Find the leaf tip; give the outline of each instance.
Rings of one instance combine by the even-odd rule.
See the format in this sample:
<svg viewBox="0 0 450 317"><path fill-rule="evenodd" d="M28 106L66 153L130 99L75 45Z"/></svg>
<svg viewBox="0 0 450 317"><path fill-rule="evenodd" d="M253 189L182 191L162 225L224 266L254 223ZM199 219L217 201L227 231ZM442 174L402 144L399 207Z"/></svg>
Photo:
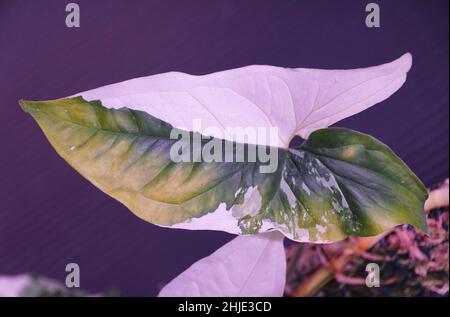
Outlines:
<svg viewBox="0 0 450 317"><path fill-rule="evenodd" d="M409 52L406 53L401 56L401 57L394 61L394 63L397 63L400 70L405 73L409 72L412 66L412 54Z"/></svg>
<svg viewBox="0 0 450 317"><path fill-rule="evenodd" d="M19 104L22 110L28 113L31 113L36 107L34 106L35 102L27 100L21 99L19 100Z"/></svg>
<svg viewBox="0 0 450 317"><path fill-rule="evenodd" d="M19 99L19 102L18 100L20 107L24 110L26 110L26 101L23 99Z"/></svg>

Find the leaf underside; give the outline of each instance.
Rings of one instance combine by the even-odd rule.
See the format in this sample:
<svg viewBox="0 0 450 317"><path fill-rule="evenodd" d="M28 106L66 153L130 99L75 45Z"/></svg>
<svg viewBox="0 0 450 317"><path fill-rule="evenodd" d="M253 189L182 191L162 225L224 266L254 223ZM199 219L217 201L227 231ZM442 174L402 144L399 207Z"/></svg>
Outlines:
<svg viewBox="0 0 450 317"><path fill-rule="evenodd" d="M98 101L87 102L80 97L41 102L21 101L22 108L33 116L56 151L76 170L100 189L121 202L142 219L161 226L185 228L222 230L240 234L251 234L277 229L290 239L307 242L328 242L342 239L350 235L371 236L399 224L408 223L427 231L423 208L428 193L422 183L402 161L385 145L370 136L346 129L332 128L316 130L300 147L293 149L278 149L278 167L274 173L260 173L261 162L173 162L170 158L170 149L177 140L170 139L171 125L144 112L126 108L109 110ZM202 140L202 147L206 146L208 140ZM221 217L214 218L219 212Z"/></svg>

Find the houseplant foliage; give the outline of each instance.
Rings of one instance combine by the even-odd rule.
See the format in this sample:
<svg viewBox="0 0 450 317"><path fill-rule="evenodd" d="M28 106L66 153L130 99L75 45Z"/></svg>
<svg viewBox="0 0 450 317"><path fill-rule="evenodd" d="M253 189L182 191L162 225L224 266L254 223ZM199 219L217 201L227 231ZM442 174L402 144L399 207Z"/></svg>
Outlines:
<svg viewBox="0 0 450 317"><path fill-rule="evenodd" d="M365 69L342 70L289 69L270 66L252 66L200 76L173 72L135 79L81 93L72 97L47 101L21 101L22 108L33 116L54 148L68 163L100 189L121 202L139 217L157 225L174 228L220 230L235 234L248 234L268 233L254 237L240 236L206 259L197 263L166 287L160 295L281 295L284 278L285 258L281 255L283 236L302 242L333 242L349 236L372 236L398 224L409 223L426 232L423 205L428 193L421 182L388 147L370 136L346 129L326 127L344 118L359 112L387 98L403 84L411 64L411 56L406 54L394 62ZM174 130L201 140L200 146L203 151L214 140L230 144L235 153L239 147L263 146L277 153L277 167L269 173L261 173L262 162L206 162L202 161L174 162L169 154L177 140L170 137ZM275 140L251 144L236 141L225 132L228 126L276 128L278 132ZM206 279L205 269L214 276L213 267L226 273L228 280L247 281L242 285L238 282L227 285L223 279ZM295 134L307 139L299 148L289 149L287 145ZM200 120L204 126L216 127L207 133L192 124L193 120ZM240 265L222 265L240 253ZM249 278L235 278L246 271ZM209 261L217 265L204 265ZM272 286L264 288L260 283Z"/></svg>
<svg viewBox="0 0 450 317"><path fill-rule="evenodd" d="M368 237L354 237L331 244L314 245L310 244L291 244L287 249L287 268L285 295L290 296L308 297L313 296L343 296L347 297L376 296L398 296L407 297L428 296L448 296L449 284L449 229L448 225L449 213L449 182L448 179L429 188L429 196L424 207L428 225L427 235L409 225L401 225L386 231L379 235ZM380 269L380 286L371 288L366 286L367 266L374 263L378 264Z"/></svg>

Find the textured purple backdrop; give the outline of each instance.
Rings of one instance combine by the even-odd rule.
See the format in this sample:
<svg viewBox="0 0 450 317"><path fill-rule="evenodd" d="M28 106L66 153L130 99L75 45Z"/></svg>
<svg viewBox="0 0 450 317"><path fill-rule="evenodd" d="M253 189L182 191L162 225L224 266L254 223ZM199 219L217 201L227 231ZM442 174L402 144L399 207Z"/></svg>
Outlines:
<svg viewBox="0 0 450 317"><path fill-rule="evenodd" d="M99 191L79 175L54 152L33 120L20 110L17 102L20 98L40 100L51 99L136 77L175 70L197 74L202 74L252 64L268 64L290 67L351 68L375 65L393 60L409 50L413 55L414 62L406 83L400 91L387 100L365 112L336 124L371 134L388 144L399 154L428 186L448 176L448 87L449 83L448 46L448 1L375 1L381 6L381 29L370 29L365 26L365 6L369 1L210 1L100 1L96 0L46 1L0 0L0 194L0 275L33 272L64 281L67 262L80 263L82 288L95 292L111 288L119 289L122 295L156 295L160 286L175 276L199 258L205 256L230 239L230 235L221 232L170 230L157 227L140 220L120 204ZM68 2L77 2L81 9L81 29L65 28L65 7Z"/></svg>

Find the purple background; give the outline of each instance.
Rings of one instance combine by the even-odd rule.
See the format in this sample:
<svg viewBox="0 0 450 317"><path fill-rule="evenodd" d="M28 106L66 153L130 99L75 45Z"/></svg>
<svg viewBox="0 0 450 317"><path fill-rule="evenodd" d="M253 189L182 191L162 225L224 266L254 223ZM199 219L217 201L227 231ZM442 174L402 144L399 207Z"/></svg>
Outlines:
<svg viewBox="0 0 450 317"><path fill-rule="evenodd" d="M365 4L371 1L196 1L76 1L81 7L81 29L65 28L65 6L69 1L0 1L0 270L0 274L32 272L65 281L65 264L73 261L81 265L81 287L93 292L116 288L124 295L156 295L160 286L171 279L198 259L207 255L231 238L227 233L163 229L140 220L119 203L102 193L80 176L54 152L33 120L19 109L17 100L21 98L39 100L52 99L131 78L175 70L197 74L202 74L252 64L268 64L291 67L351 68L375 65L393 60L408 51L414 55L413 67L403 88L389 99L357 116L341 121L338 125L369 133L391 146L428 186L448 176L448 55L448 1L376 1L381 6L381 29L370 29L365 26Z"/></svg>

